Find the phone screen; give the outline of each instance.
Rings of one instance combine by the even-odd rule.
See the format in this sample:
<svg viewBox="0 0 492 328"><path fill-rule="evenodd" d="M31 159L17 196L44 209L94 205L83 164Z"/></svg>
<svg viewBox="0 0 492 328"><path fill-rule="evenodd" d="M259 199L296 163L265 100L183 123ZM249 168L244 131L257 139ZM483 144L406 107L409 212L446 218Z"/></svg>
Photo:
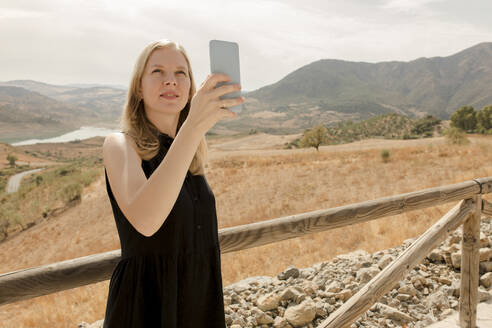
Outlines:
<svg viewBox="0 0 492 328"><path fill-rule="evenodd" d="M240 79L239 50L237 42L232 42L220 40L212 40L209 42L210 56L210 61L211 73L219 73L228 75L232 79L228 82L221 82L217 83L216 88L226 84L241 84ZM237 91L220 96L220 99L229 99L241 97L241 91ZM242 104L234 106L228 108L234 112L240 112L242 109Z"/></svg>

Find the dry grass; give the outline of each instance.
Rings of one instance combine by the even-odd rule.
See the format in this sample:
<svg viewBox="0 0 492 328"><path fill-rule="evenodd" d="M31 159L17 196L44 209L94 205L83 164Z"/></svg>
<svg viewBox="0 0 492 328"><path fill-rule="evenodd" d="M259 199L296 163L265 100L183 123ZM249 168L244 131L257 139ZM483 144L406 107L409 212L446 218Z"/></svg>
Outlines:
<svg viewBox="0 0 492 328"><path fill-rule="evenodd" d="M472 137L472 144L465 146L451 146L435 139L417 145L409 142L407 147L402 147L400 141L379 142L373 147L339 149L336 153L325 146L320 153L292 150L275 156L265 150L245 155L219 156L209 162L207 179L216 197L220 228L260 221L310 211L338 206L492 175L492 137ZM403 240L419 235L455 204L451 203L426 209L264 246L222 255L223 282L224 286L249 276L277 274L291 264L301 268L330 259L337 255L359 249L371 252L400 244ZM82 203L59 217L43 222L0 245L0 273L111 250L119 248L119 241L104 183L104 171L100 179L84 190ZM3 327L74 327L81 321L91 322L101 319L104 314L109 281L99 283L0 307L0 321ZM390 149L389 163L382 163L381 149ZM394 142L398 142L399 147L390 147Z"/></svg>

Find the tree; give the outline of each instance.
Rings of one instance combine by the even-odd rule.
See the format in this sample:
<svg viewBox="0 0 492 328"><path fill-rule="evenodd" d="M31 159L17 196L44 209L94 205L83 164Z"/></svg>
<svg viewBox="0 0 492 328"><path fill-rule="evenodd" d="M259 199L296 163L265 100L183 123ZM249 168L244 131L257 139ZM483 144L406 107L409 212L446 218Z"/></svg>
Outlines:
<svg viewBox="0 0 492 328"><path fill-rule="evenodd" d="M477 132L482 133L492 134L492 105L490 105L485 107L480 111L478 112L476 116L477 120Z"/></svg>
<svg viewBox="0 0 492 328"><path fill-rule="evenodd" d="M451 115L451 126L461 129L468 132L474 132L476 128L477 123L476 116L476 112L472 106L464 106Z"/></svg>
<svg viewBox="0 0 492 328"><path fill-rule="evenodd" d="M14 155L9 154L7 157L7 161L8 161L10 166L13 167L15 166L15 162L18 158Z"/></svg>
<svg viewBox="0 0 492 328"><path fill-rule="evenodd" d="M330 141L330 137L327 128L322 125L318 125L312 129L305 132L299 143L300 143L301 147L315 147L318 152L319 150L319 146L324 143L328 143Z"/></svg>
<svg viewBox="0 0 492 328"><path fill-rule="evenodd" d="M428 136L429 134L432 135L432 133L434 126L438 125L441 121L440 119L431 115L427 115L426 117L422 118L419 119L414 122L414 125L411 131L411 133L420 135L424 135Z"/></svg>

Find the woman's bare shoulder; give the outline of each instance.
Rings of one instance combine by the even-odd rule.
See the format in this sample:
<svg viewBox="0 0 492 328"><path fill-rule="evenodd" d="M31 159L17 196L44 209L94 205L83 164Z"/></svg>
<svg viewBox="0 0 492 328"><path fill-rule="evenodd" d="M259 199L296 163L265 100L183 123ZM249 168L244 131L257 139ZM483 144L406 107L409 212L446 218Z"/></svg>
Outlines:
<svg viewBox="0 0 492 328"><path fill-rule="evenodd" d="M135 155L138 157L137 146L133 138L129 135L123 132L114 132L107 135L104 141L103 146L103 152L105 148L111 152L116 151L126 151L130 150Z"/></svg>

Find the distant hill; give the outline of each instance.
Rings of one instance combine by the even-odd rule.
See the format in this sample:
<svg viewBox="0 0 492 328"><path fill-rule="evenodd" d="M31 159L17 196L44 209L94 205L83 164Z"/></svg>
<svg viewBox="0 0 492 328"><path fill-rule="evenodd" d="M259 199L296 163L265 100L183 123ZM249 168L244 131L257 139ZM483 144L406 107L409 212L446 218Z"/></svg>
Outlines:
<svg viewBox="0 0 492 328"><path fill-rule="evenodd" d="M13 80L15 81L0 82L0 141L11 142L32 138L48 138L72 131L86 125L98 125L115 126L124 106L127 91L102 85L96 86L83 85L80 87L55 85L29 80Z"/></svg>
<svg viewBox="0 0 492 328"><path fill-rule="evenodd" d="M243 111L236 118L221 120L211 129L210 133L223 134L246 133L253 129L259 132L274 134L295 134L319 124L327 125L346 120L359 121L383 114L397 113L414 119L430 114L447 121L451 114L464 105L472 105L478 110L492 103L492 43L482 43L447 57L420 58L409 62L396 61L376 63L353 62L330 59L322 59L299 68L275 83L250 92L244 92L246 100ZM67 125L95 124L115 127L123 109L127 90L117 87L94 84L53 85L29 80L16 80L1 83L4 112L0 114L11 122L7 130L0 130L0 140L12 139L12 135L22 136L26 128L20 121L38 121L39 128L33 126L25 133L46 134L45 121L55 120L61 131ZM37 94L28 96L33 113L25 110L22 98L12 95L8 98L10 90L17 95L21 91L5 87L18 87ZM59 119L64 110L65 115L63 120ZM14 113L18 105L20 110L18 114ZM41 103L37 107L35 98Z"/></svg>
<svg viewBox="0 0 492 328"><path fill-rule="evenodd" d="M75 87L55 85L45 83L31 80L11 80L13 81L0 82L0 86L10 86L23 88L27 90L36 92L43 95L50 97L66 91L73 90L77 89Z"/></svg>
<svg viewBox="0 0 492 328"><path fill-rule="evenodd" d="M8 142L15 140L41 136L48 137L56 136L61 133L70 131L76 129L81 125L97 120L98 116L93 111L62 102L56 100L36 92L27 90L23 88L10 86L0 86L0 140Z"/></svg>
<svg viewBox="0 0 492 328"><path fill-rule="evenodd" d="M0 82L0 86L14 86L23 88L81 108L93 113L101 120L108 122L112 122L116 120L121 113L125 100L126 94L126 90L119 88L97 84L61 85L55 85L29 80L13 80L15 81Z"/></svg>
<svg viewBox="0 0 492 328"><path fill-rule="evenodd" d="M96 87L87 87L70 90L52 96L57 100L65 102L81 108L84 108L93 112L102 120L109 122L114 121L119 117L123 109L126 97L126 90L118 89L102 86Z"/></svg>
<svg viewBox="0 0 492 328"><path fill-rule="evenodd" d="M66 86L70 87L83 88L105 87L109 87L115 89L127 90L127 87L122 85L116 85L110 84L112 85L97 84L93 83L89 84L80 83L78 83L73 84L67 84Z"/></svg>
<svg viewBox="0 0 492 328"><path fill-rule="evenodd" d="M413 116L434 115L442 119L449 119L450 115L463 105L471 105L478 109L492 103L492 43L482 43L447 57L420 58L409 62L394 62L369 63L327 59L320 60L299 68L274 84L263 87L247 94L250 102L245 105L250 111L261 112L285 113L285 115L272 115L272 119L281 125L289 121L289 126L307 127L314 118L324 123L330 115L342 119L362 119L375 115L393 112ZM269 123L264 121L260 124Z"/></svg>

